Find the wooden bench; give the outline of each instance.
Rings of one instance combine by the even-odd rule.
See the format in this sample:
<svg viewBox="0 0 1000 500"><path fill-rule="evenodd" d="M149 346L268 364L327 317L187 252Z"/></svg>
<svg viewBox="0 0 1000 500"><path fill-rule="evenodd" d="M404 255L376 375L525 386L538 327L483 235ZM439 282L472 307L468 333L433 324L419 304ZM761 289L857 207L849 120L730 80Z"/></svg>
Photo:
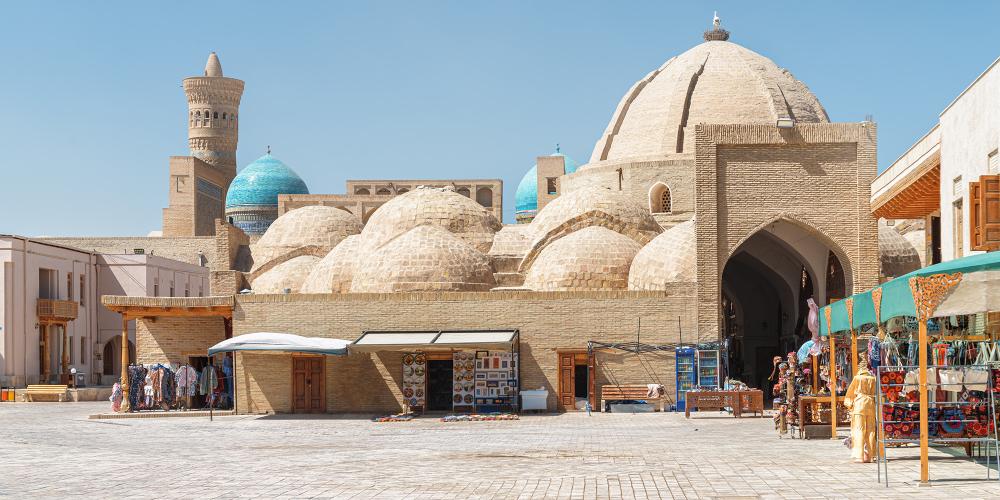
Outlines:
<svg viewBox="0 0 1000 500"><path fill-rule="evenodd" d="M648 389L646 385L601 385L601 411L605 411L606 405L606 401L625 400L645 401L648 403L658 403L658 411L663 412L666 398L665 396L653 398L647 397L648 393Z"/></svg>
<svg viewBox="0 0 1000 500"><path fill-rule="evenodd" d="M56 396L59 402L65 401L66 393L68 389L68 385L27 385L26 396L27 401L32 402L34 401L34 396L42 395L43 396Z"/></svg>

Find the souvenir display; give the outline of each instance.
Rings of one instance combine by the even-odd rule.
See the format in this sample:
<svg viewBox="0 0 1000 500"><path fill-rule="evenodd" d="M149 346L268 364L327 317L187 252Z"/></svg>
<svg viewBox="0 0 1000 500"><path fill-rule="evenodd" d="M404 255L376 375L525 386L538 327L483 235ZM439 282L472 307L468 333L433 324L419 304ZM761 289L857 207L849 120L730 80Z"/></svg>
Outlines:
<svg viewBox="0 0 1000 500"><path fill-rule="evenodd" d="M466 352L453 352L453 368L454 380L453 389L454 393L453 400L453 410L471 410L474 400L473 396L474 384L475 353L470 351ZM461 408L467 406L471 408Z"/></svg>
<svg viewBox="0 0 1000 500"><path fill-rule="evenodd" d="M475 399L476 409L480 411L499 411L503 408L509 408L515 406L518 400L517 354L503 351L478 351L476 355L475 390Z"/></svg>
<svg viewBox="0 0 1000 500"><path fill-rule="evenodd" d="M402 394L407 405L412 408L423 408L425 404L425 355L422 353L405 353L403 357L402 373L403 375Z"/></svg>

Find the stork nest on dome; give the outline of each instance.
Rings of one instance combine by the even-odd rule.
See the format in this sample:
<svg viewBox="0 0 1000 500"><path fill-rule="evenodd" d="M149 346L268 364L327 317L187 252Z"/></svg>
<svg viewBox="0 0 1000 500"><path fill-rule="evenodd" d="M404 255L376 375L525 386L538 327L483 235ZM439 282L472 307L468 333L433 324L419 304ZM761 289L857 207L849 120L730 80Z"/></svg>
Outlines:
<svg viewBox="0 0 1000 500"><path fill-rule="evenodd" d="M715 28L708 30L703 33L703 37L705 41L727 41L730 36L730 32L720 27L715 27Z"/></svg>

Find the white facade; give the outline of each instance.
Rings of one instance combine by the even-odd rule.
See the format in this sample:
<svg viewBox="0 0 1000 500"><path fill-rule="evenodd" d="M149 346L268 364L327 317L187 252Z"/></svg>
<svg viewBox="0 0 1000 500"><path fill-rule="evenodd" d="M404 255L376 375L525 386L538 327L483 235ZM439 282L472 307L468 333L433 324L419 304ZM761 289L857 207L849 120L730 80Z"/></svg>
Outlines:
<svg viewBox="0 0 1000 500"><path fill-rule="evenodd" d="M1000 145L1000 63L999 58L940 114L941 144L941 208L942 260L949 260L979 252L972 252L969 237L969 222L968 183L978 181L980 175L999 173L997 152ZM959 204L961 209L961 217L955 209Z"/></svg>
<svg viewBox="0 0 1000 500"><path fill-rule="evenodd" d="M105 255L17 236L0 235L0 385L21 387L28 384L42 383L42 332L47 328L40 324L37 312L37 298L77 302L78 308L76 318L66 323L69 367L86 374L86 384L109 384L117 378L120 367L117 355L120 351L121 317L100 305L101 295L168 296L185 296L209 295L209 269L161 257L142 255ZM60 373L63 347L61 327L52 325L49 329L50 382L56 382ZM104 354L109 342L118 349L109 367L104 362ZM130 325L130 338L134 340L134 320Z"/></svg>

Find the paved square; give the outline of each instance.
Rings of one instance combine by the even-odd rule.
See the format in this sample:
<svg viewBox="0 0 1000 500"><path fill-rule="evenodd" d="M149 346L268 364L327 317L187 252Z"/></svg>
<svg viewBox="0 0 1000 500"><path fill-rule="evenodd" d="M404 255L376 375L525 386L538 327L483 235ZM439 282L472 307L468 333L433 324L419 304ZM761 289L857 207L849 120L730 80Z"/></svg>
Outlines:
<svg viewBox="0 0 1000 500"><path fill-rule="evenodd" d="M769 419L735 419L712 412L686 421L682 414L577 414L526 416L521 421L444 423L432 418L404 423L373 423L364 418L271 416L267 417L182 418L87 420L88 414L108 411L105 403L39 404L0 404L0 496L15 498L54 497L232 498L236 497L419 498L880 498L1000 498L1000 482L985 482L985 467L935 451L931 477L942 479L927 489L915 486L918 462L911 459L890 463L891 489L877 484L875 466L849 463L847 449L838 441L777 439ZM892 457L916 456L913 450L892 452Z"/></svg>

